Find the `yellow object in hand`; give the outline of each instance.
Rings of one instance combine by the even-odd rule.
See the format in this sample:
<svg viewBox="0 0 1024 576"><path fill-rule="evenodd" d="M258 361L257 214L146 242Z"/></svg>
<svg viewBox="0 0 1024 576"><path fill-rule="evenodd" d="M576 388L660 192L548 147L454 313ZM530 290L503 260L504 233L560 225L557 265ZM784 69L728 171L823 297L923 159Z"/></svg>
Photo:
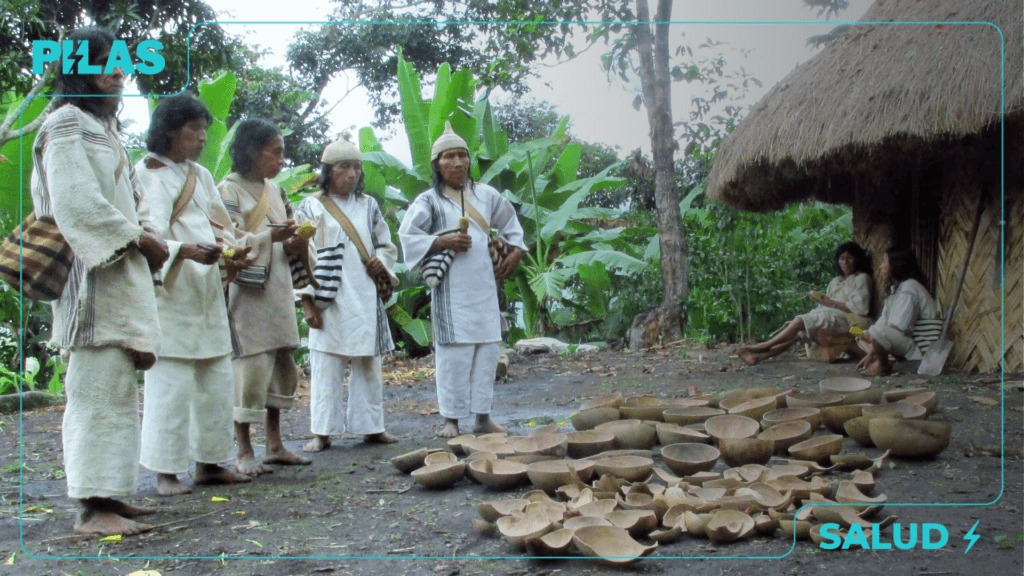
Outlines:
<svg viewBox="0 0 1024 576"><path fill-rule="evenodd" d="M316 226L312 222L306 221L297 229L296 234L300 239L306 240L310 239L314 235L316 231Z"/></svg>
<svg viewBox="0 0 1024 576"><path fill-rule="evenodd" d="M466 233L468 230L469 218L464 216L459 218L459 228L462 233Z"/></svg>
<svg viewBox="0 0 1024 576"><path fill-rule="evenodd" d="M856 326L851 326L849 330L850 333L854 335L861 335L865 332L862 329Z"/></svg>

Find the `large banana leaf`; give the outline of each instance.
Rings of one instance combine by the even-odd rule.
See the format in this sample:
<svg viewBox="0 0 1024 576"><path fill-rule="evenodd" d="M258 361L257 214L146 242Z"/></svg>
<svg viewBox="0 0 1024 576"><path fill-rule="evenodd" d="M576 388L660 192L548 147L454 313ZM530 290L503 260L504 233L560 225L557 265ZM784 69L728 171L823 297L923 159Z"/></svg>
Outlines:
<svg viewBox="0 0 1024 576"><path fill-rule="evenodd" d="M215 181L219 181L230 172L231 163L230 154L230 145L233 139L237 123L228 130L226 123L228 114L237 86L237 80L233 71L223 71L212 80L201 82L199 88L199 98L211 113L213 120L207 130L207 143L198 162L208 169L214 177Z"/></svg>
<svg viewBox="0 0 1024 576"><path fill-rule="evenodd" d="M410 63L404 60L399 49L398 76L401 108L406 132L409 142L411 155L415 171L425 180L430 179L429 162L432 143L429 132L429 103L423 102L420 83L418 76Z"/></svg>
<svg viewBox="0 0 1024 576"><path fill-rule="evenodd" d="M222 71L212 80L201 82L198 90L200 99L214 117L223 120L227 118L237 86L237 78L233 71Z"/></svg>
<svg viewBox="0 0 1024 576"><path fill-rule="evenodd" d="M407 202L411 202L417 194L425 190L430 186L429 182L421 177L419 173L406 167L403 163L393 156L383 151L363 153L364 167L364 172L371 170L380 175L386 185L396 187L400 192ZM384 189L383 185L378 189L371 190L369 179L367 179L367 190L376 193L384 194Z"/></svg>
<svg viewBox="0 0 1024 576"><path fill-rule="evenodd" d="M22 136L6 143L0 150L0 154L6 157L8 161L0 162L0 211L10 220L21 219L32 210L30 183L32 167L32 152L35 133ZM7 106L5 117L16 117L11 127L15 129L36 119L48 104L49 98L37 97L25 104L24 98L14 98L11 92L4 100L10 100ZM19 213L19 202L23 205L23 214ZM20 114L22 119L16 119Z"/></svg>
<svg viewBox="0 0 1024 576"><path fill-rule="evenodd" d="M450 65L444 62L438 69L434 87L434 95L430 102L427 127L430 141L432 142L440 136L444 128L444 122L448 119L455 107L455 101L456 97L454 93L455 87L452 86Z"/></svg>
<svg viewBox="0 0 1024 576"><path fill-rule="evenodd" d="M565 282L574 274L574 270L565 268L558 268L540 271L533 275L529 279L529 285L532 292L539 301L550 300L561 300Z"/></svg>
<svg viewBox="0 0 1024 576"><path fill-rule="evenodd" d="M542 238L549 240L558 232L564 229L569 220L579 218L579 204L588 196L597 190L620 186L625 183L623 179L614 179L608 176L609 172L619 164L613 164L595 176L581 180L574 181L560 188L560 190L578 188L561 205L558 209L549 216L540 233Z"/></svg>
<svg viewBox="0 0 1024 576"><path fill-rule="evenodd" d="M615 250L590 250L560 257L557 262L566 267L573 269L583 265L588 265L598 262L606 267L633 273L640 273L648 268L646 263L636 258Z"/></svg>

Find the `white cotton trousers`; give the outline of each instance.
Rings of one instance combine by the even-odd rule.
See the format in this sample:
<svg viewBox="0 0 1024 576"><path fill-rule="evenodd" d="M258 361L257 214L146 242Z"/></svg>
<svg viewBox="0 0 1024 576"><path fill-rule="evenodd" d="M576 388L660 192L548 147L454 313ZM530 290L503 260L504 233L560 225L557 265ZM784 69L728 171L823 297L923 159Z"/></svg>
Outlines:
<svg viewBox="0 0 1024 576"><path fill-rule="evenodd" d="M436 344L435 349L435 358L436 378L439 412L444 418L451 419L467 418L472 414L490 414L492 402L495 376L500 353L498 343L485 343L483 344L460 344L446 345Z"/></svg>
<svg viewBox="0 0 1024 576"><path fill-rule="evenodd" d="M913 339L896 329L886 325L876 323L869 328L868 332L877 343L885 350L897 357L901 357L907 360L917 360L923 358L923 356Z"/></svg>
<svg viewBox="0 0 1024 576"><path fill-rule="evenodd" d="M190 461L211 464L219 464L231 460L234 446L232 414L235 394L231 355L226 355L208 359L188 359L160 358L152 368L145 373L145 392L140 461L142 466L157 473L170 474L187 473Z"/></svg>
<svg viewBox="0 0 1024 576"><path fill-rule="evenodd" d="M360 435L378 434L384 432L383 391L381 356L343 356L310 349L309 357L311 374L311 433L321 436L338 435L347 431ZM349 382L347 411L345 403L345 370L348 363L351 367Z"/></svg>
<svg viewBox="0 0 1024 576"><path fill-rule="evenodd" d="M124 497L135 491L138 476L139 434L138 396L134 363L125 349L114 347L77 347L70 350L65 386L67 401L64 412L62 432L65 469L69 497L75 499L98 497L113 498Z"/></svg>

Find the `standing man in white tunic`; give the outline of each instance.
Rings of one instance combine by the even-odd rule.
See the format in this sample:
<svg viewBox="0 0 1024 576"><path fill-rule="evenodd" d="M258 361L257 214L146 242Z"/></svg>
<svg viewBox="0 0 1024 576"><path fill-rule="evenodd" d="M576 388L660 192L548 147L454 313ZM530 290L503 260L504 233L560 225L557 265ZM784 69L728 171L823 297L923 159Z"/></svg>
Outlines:
<svg viewBox="0 0 1024 576"><path fill-rule="evenodd" d="M397 247L392 243L390 230L375 199L363 193L364 181L361 153L352 142L343 139L326 147L323 153L320 180L321 191L304 199L298 207L298 220L317 223L317 230L311 241L317 249L317 267L314 274L320 285L319 290L309 286L299 291L305 318L310 328L308 341L311 376L311 429L315 437L304 446L305 452L319 452L331 446L330 436L344 434L346 415L350 433L363 435L366 443L395 443L398 439L385 432L381 357L394 349L384 304L378 296L374 277L386 274L392 286L398 282L392 271L397 258ZM350 367L347 412L344 400L344 385L346 366ZM333 211L339 211L357 237L351 237ZM368 259L362 263L360 244Z"/></svg>
<svg viewBox="0 0 1024 576"><path fill-rule="evenodd" d="M501 333L496 280L504 280L512 274L525 254L524 234L511 203L492 187L472 181L469 176L470 160L467 143L446 122L446 129L433 145L431 153L435 187L419 195L409 207L398 230L406 264L413 270L420 270L427 257L447 249L455 252L449 271L432 292L432 321L435 349L435 364L439 410L446 423L438 436L455 438L459 433L459 419L476 414L475 433L504 432L490 417ZM506 257L495 267L492 263L489 246L492 227L511 248ZM470 217L466 231L438 234L458 227L459 219L468 215L470 205L487 221L487 230Z"/></svg>
<svg viewBox="0 0 1024 576"><path fill-rule="evenodd" d="M119 140L117 113L126 75L121 67L92 75L68 73L57 67L54 108L40 128L33 145L32 198L36 217L52 216L74 254L70 274L60 297L53 302L52 342L67 354L68 368L64 384L67 397L62 426L64 468L69 496L82 506L74 526L76 533L105 535L136 534L153 528L133 518L156 511L152 508L129 505L121 500L135 490L138 476L139 432L137 370L148 370L156 360L160 332L152 273L159 270L169 255L166 244L149 220L142 188ZM116 38L105 28L87 27L72 32L65 41L99 69L106 63Z"/></svg>
<svg viewBox="0 0 1024 576"><path fill-rule="evenodd" d="M167 240L170 256L162 271L162 287L156 291L161 330L160 358L145 376L145 395L140 464L157 474L157 492L164 497L188 493L192 489L180 483L177 475L187 473L190 459L197 463L193 480L196 485L248 482L251 478L218 465L231 459L234 445L232 411L234 400L234 384L229 326L219 266L223 242L234 243L233 227L210 172L196 162L206 143L206 130L212 117L202 102L188 93L163 99L154 111L147 139L148 153L136 166L148 200L152 222ZM234 255L241 255L249 249L238 248Z"/></svg>

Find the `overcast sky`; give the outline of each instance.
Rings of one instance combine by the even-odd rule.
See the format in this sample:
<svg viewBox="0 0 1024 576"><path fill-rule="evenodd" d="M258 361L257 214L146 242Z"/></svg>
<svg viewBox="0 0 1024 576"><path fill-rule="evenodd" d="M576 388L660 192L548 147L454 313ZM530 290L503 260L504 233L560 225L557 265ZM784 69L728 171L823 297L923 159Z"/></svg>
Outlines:
<svg viewBox="0 0 1024 576"><path fill-rule="evenodd" d="M671 39L675 46L684 42L695 46L708 38L728 43L721 48L729 65L743 68L764 83L761 89L753 85L745 103L752 104L799 63L816 53L807 45L807 37L826 32L836 25L836 21L824 22L799 0L732 0L719 2L676 0L672 15ZM632 103L639 90L638 82L627 84L616 78L610 82L600 67L601 45L571 61L538 69L540 77L530 82L531 91L527 98L552 102L559 112L572 117L571 132L581 139L620 148L620 156L639 147L649 153L648 125L644 109L634 110ZM271 49L273 53L262 64L268 67L286 65L285 51L297 31L324 20L332 5L324 0L288 2L288 24L281 23L281 7L264 8L250 0L205 0L219 14L218 19L229 33L243 35L247 43ZM330 116L336 135L369 125L374 117L364 91L358 89L349 94ZM687 120L694 91L705 90L700 84L673 83L673 114L676 121ZM148 114L142 98L126 98L122 117L135 120L129 131L139 133L148 127ZM392 135L379 134L387 151L408 163L410 156L404 132L400 129ZM325 90L324 97L332 104L347 91L350 78L339 77ZM841 14L842 20L858 20L872 2L867 0L851 0L849 9ZM424 97L431 97L432 88L424 85Z"/></svg>

